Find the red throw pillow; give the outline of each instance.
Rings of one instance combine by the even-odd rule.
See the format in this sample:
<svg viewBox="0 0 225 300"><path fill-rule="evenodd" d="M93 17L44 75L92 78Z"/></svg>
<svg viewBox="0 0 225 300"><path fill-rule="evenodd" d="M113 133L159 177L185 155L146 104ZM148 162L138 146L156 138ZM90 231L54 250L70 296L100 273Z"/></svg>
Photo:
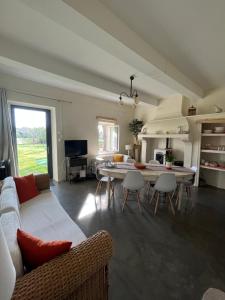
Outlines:
<svg viewBox="0 0 225 300"><path fill-rule="evenodd" d="M23 177L14 177L14 180L16 184L17 192L19 199L20 203L26 202L27 201L33 198L39 194L39 192L36 185L35 178L33 174L28 175Z"/></svg>
<svg viewBox="0 0 225 300"><path fill-rule="evenodd" d="M29 271L62 254L69 251L71 248L72 242L68 241L56 241L46 242L23 231L19 229L17 231L17 238L20 249L22 254L24 265Z"/></svg>

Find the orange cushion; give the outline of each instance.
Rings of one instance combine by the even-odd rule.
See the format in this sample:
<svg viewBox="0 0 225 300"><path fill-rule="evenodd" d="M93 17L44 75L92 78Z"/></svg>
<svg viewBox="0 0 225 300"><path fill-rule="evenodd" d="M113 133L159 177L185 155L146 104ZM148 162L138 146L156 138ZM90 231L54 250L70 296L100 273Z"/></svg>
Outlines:
<svg viewBox="0 0 225 300"><path fill-rule="evenodd" d="M21 203L25 202L38 195L39 193L39 192L36 185L35 178L33 174L28 175L23 177L14 177L14 180L16 184L17 193L19 198L20 203Z"/></svg>
<svg viewBox="0 0 225 300"><path fill-rule="evenodd" d="M29 234L19 229L17 231L17 238L20 249L22 254L24 265L29 271L62 254L69 251L73 242L67 241L57 241L45 242L40 239Z"/></svg>
<svg viewBox="0 0 225 300"><path fill-rule="evenodd" d="M114 155L113 156L113 162L123 162L124 160L124 156L121 154L116 154Z"/></svg>

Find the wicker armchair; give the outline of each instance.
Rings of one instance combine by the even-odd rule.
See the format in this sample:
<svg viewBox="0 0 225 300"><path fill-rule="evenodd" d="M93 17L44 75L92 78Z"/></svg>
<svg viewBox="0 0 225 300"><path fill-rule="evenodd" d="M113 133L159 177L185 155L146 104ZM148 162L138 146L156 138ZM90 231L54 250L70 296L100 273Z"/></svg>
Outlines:
<svg viewBox="0 0 225 300"><path fill-rule="evenodd" d="M108 263L112 255L112 240L109 234L105 231L100 231L77 246L71 249L69 252L54 259L21 277L17 279L15 289L12 298L14 300L35 300L46 299L53 300L62 299L103 300L108 299Z"/></svg>

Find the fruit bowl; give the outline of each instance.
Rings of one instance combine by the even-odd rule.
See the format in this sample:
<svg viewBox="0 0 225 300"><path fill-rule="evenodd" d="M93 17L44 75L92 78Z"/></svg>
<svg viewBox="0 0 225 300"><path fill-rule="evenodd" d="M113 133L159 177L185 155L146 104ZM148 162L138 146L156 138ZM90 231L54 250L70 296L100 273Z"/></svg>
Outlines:
<svg viewBox="0 0 225 300"><path fill-rule="evenodd" d="M136 168L142 170L140 169L145 169L146 168L145 164L139 163L134 163L134 165Z"/></svg>

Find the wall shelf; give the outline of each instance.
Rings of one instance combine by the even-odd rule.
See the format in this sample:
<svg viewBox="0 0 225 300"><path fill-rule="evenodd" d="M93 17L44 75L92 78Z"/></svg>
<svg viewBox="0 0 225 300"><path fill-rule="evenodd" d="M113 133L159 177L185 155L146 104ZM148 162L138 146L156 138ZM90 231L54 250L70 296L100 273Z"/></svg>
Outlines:
<svg viewBox="0 0 225 300"><path fill-rule="evenodd" d="M219 150L213 150L205 149L201 149L201 152L206 153L214 153L221 154L225 154L225 151Z"/></svg>
<svg viewBox="0 0 225 300"><path fill-rule="evenodd" d="M225 133L209 133L211 134L202 133L202 136L206 136L210 137L214 136L225 137Z"/></svg>
<svg viewBox="0 0 225 300"><path fill-rule="evenodd" d="M205 169L207 169L217 171L225 172L225 168L216 167L204 166L206 165L201 165L200 168Z"/></svg>
<svg viewBox="0 0 225 300"><path fill-rule="evenodd" d="M220 124L225 127L225 114L221 113L216 115L215 119L211 117L207 119L207 118L200 120L199 125L200 134L199 153L199 168L204 174L204 179L208 185L211 185L220 188L225 188L225 183L224 179L225 173L225 167L213 166L214 165L222 165L225 157L225 149L219 147L219 145L225 145L225 132L218 132L204 133L204 130L209 130L209 129L213 130L215 126L219 126L216 124ZM210 147L205 144L214 145L216 147ZM204 164L204 161L207 161L209 164L208 166ZM210 166L210 162L212 163L212 166ZM207 172L206 170L212 170ZM198 175L198 181L199 179L199 174ZM209 148L215 148L213 149ZM216 162L216 164L213 163Z"/></svg>

